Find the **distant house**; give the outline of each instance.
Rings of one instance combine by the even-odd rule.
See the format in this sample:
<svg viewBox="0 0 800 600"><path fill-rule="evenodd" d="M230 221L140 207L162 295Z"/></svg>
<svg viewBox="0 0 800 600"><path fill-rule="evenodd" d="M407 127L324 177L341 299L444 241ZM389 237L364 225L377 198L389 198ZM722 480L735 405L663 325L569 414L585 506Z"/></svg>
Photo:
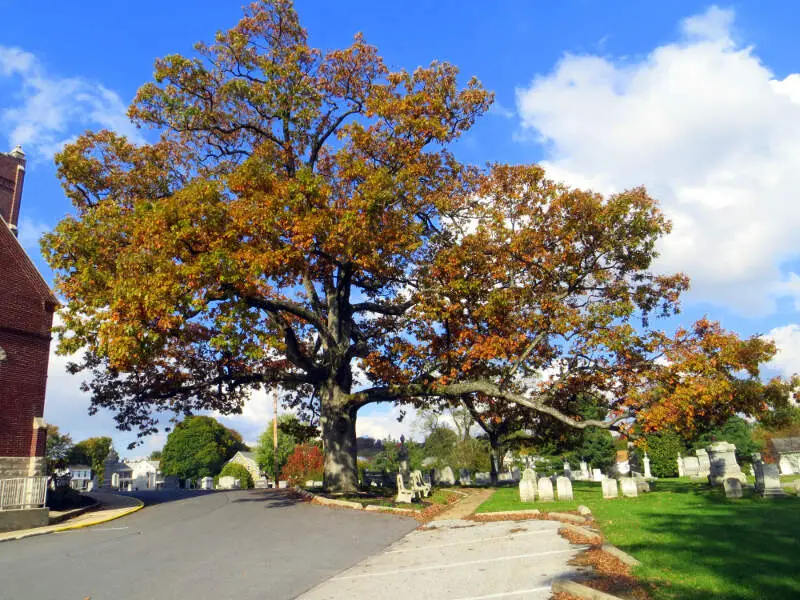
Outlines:
<svg viewBox="0 0 800 600"><path fill-rule="evenodd" d="M226 464L232 463L244 466L252 476L254 482L259 482L262 478L262 474L256 459L256 452L248 452L238 451Z"/></svg>
<svg viewBox="0 0 800 600"><path fill-rule="evenodd" d="M0 153L0 478L12 478L44 475L45 469L45 448L47 426L43 418L52 322L57 300L16 237L26 162L22 149L18 147L9 153Z"/></svg>
<svg viewBox="0 0 800 600"><path fill-rule="evenodd" d="M133 469L123 462L120 462L119 457L115 450L111 449L104 463L104 475L103 486L121 490L131 490L133 485Z"/></svg>
<svg viewBox="0 0 800 600"><path fill-rule="evenodd" d="M133 460L127 460L124 464L128 465L132 471L132 484L134 489L142 490L143 489L155 489L163 487L164 479L160 470L160 462L158 461L143 459L137 459Z"/></svg>
<svg viewBox="0 0 800 600"><path fill-rule="evenodd" d="M93 480L91 467L83 464L77 464L75 465L70 465L68 469L70 476L70 486L74 489L82 491L86 491L90 489L90 484Z"/></svg>
<svg viewBox="0 0 800 600"><path fill-rule="evenodd" d="M773 438L770 443L772 454L777 464L779 465L780 473L784 475L800 474L800 437L790 437L788 438Z"/></svg>

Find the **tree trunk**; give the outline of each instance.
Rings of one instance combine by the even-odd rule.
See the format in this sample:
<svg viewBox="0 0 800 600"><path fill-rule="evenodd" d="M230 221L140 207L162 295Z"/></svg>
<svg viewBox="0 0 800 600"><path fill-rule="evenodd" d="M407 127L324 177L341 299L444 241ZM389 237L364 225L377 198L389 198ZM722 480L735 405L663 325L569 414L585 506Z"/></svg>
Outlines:
<svg viewBox="0 0 800 600"><path fill-rule="evenodd" d="M357 405L341 401L341 396L345 393L337 386L330 386L323 394L321 406L321 424L324 454L324 468L323 485L326 492L343 493L350 493L358 490L356 429Z"/></svg>
<svg viewBox="0 0 800 600"><path fill-rule="evenodd" d="M498 483L498 476L502 461L502 449L499 440L499 436L489 434L489 439L491 450L491 468L490 475L492 484L495 485Z"/></svg>

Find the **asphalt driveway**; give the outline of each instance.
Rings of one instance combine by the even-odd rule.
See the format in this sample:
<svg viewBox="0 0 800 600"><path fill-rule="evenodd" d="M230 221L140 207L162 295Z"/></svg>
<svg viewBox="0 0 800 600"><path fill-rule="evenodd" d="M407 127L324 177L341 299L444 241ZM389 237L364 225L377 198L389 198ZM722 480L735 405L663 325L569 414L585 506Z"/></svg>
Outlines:
<svg viewBox="0 0 800 600"><path fill-rule="evenodd" d="M153 505L124 518L90 528L0 543L0 599L156 600L167 599L291 599L392 544L417 526L417 521L381 514L328 508L301 503L284 491L253 490L198 494L185 493L143 499Z"/></svg>

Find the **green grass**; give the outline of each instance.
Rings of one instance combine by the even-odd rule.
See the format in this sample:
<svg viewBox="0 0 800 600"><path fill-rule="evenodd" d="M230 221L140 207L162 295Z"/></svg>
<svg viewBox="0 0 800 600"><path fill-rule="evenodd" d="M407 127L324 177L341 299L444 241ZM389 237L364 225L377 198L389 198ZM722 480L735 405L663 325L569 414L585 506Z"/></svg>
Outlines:
<svg viewBox="0 0 800 600"><path fill-rule="evenodd" d="M684 479L655 481L652 492L637 497L603 500L599 484L574 482L575 501L525 504L519 501L517 489L500 489L477 510L483 512L537 508L544 511L574 510L579 503L589 506L608 540L636 557L644 564L633 572L652 587L652 596L659 600L699 600L709 598L760 600L800 598L800 582L798 562L800 555L800 499L795 497L763 499L745 490L745 497L738 500L727 500L721 488L710 489L709 485Z"/></svg>

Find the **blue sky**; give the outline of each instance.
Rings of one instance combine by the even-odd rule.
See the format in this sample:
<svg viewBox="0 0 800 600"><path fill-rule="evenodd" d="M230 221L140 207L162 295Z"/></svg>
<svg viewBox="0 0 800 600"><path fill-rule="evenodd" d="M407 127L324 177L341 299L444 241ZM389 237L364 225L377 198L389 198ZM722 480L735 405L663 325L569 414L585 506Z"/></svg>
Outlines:
<svg viewBox="0 0 800 600"><path fill-rule="evenodd" d="M379 49L390 67L411 69L435 59L456 63L465 77L474 75L496 93L497 105L457 144L457 155L467 162L541 162L555 178L608 193L644 183L674 221L674 232L662 243L658 269L688 272L694 283L678 322L689 322L706 313L742 335L770 334L782 349L769 372L800 372L800 203L794 198L800 186L800 40L796 35L800 9L794 2L711 4L683 1L652 3L629 1L493 2L454 1L387 3L361 1L317 2L302 0L296 4L313 45L325 48L342 47L360 30ZM124 111L139 85L150 80L154 58L170 53L189 53L194 42L211 39L215 31L233 26L241 14L239 1L141 0L135 4L82 0L79 12L72 3L45 2L32 11L30 3L0 0L4 23L0 36L0 152L22 142L29 159L21 216L21 240L47 279L52 276L38 253L37 238L71 210L55 177L51 156L66 141L87 129L111 128L130 135L139 135L125 120ZM89 416L76 379L63 373L64 357L52 358L45 417L78 438L111 433L121 451L132 437L114 430L110 415ZM410 433L411 422L397 423L394 410L384 407L361 411L359 432L378 435ZM272 414L265 394L251 400L242 416L225 421L253 440ZM164 441L159 435L133 454L144 453Z"/></svg>

